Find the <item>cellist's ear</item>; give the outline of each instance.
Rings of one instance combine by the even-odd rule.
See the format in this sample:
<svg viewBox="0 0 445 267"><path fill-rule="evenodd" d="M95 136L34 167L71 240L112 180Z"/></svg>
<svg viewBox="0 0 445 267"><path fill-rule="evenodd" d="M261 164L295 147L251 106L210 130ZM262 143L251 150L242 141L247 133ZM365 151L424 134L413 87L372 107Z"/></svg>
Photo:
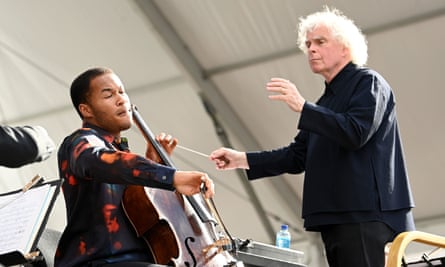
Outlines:
<svg viewBox="0 0 445 267"><path fill-rule="evenodd" d="M80 104L79 105L79 110L82 115L83 118L91 118L93 116L90 106L87 104L82 103Z"/></svg>

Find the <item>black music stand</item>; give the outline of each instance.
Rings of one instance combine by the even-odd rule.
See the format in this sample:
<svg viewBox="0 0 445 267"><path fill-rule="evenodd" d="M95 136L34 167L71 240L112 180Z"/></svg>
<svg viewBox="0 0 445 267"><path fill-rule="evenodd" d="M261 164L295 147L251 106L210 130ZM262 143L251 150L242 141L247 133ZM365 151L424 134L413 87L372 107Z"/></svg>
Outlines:
<svg viewBox="0 0 445 267"><path fill-rule="evenodd" d="M42 260L43 258L37 247L38 242L45 228L50 213L53 207L63 181L62 179L46 182L42 182L43 178L36 176L25 188L18 190L0 194L0 265L6 266L31 264Z"/></svg>

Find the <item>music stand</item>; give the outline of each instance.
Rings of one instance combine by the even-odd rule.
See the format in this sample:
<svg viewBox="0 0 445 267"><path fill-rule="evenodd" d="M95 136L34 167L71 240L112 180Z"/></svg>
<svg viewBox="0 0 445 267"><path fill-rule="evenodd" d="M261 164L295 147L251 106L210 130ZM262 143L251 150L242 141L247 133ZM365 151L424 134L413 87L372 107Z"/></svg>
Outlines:
<svg viewBox="0 0 445 267"><path fill-rule="evenodd" d="M50 213L53 207L63 181L62 179L47 182L43 182L43 177L36 176L22 189L0 194L0 265L8 266L22 264L39 261L42 257L39 252L37 246L40 237L46 225Z"/></svg>

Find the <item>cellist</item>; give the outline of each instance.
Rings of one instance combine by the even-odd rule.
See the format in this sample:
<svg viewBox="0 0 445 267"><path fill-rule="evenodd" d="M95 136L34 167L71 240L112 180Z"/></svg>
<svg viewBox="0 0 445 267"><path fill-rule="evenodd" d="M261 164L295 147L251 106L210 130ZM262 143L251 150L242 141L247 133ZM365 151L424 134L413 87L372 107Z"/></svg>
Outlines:
<svg viewBox="0 0 445 267"><path fill-rule="evenodd" d="M203 182L206 188L205 197L210 198L214 195L214 184L207 174L199 171L182 171L157 163L161 161L148 143L145 157L130 152L125 138L121 137L121 132L130 128L132 124L132 111L129 98L119 77L111 69L99 67L87 70L74 79L70 88L71 100L82 121L82 127L65 138L58 151L58 164L60 176L66 179L63 188L67 217L67 224L60 239L55 257L55 266L69 267L92 266L114 267L123 266L161 266L154 263L143 240L137 237L121 206L123 192L128 185L138 185L174 191L186 195L199 193ZM178 140L166 134L160 134L156 138L168 154L172 153Z"/></svg>

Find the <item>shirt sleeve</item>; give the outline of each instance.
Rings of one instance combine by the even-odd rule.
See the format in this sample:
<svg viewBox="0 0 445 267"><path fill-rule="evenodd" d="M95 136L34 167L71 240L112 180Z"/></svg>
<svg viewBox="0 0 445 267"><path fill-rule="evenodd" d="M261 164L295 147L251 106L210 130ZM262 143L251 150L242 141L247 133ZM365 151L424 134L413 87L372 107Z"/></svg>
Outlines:
<svg viewBox="0 0 445 267"><path fill-rule="evenodd" d="M0 165L13 168L20 167L27 164L44 160L48 158L51 155L55 148L54 142L49 136L46 130L40 126L26 126L20 127L0 126Z"/></svg>
<svg viewBox="0 0 445 267"><path fill-rule="evenodd" d="M390 92L388 87L374 75L367 75L357 84L353 91L354 92L347 101L344 110L335 110L335 107L325 107L321 105L305 102L300 118L298 127L300 129L315 133L325 137L333 141L347 149L354 150L361 148L371 139L374 133L378 130L387 109L387 106L390 99Z"/></svg>
<svg viewBox="0 0 445 267"><path fill-rule="evenodd" d="M104 183L127 184L133 184L170 190L174 190L173 184L174 168L156 163L134 153L121 151L116 150L108 145L105 140L92 133L75 135L68 142L67 150L65 152L65 143L62 147L62 153L66 153L68 162L67 167L72 170L75 177L79 179L94 179ZM67 171L62 169L62 172Z"/></svg>
<svg viewBox="0 0 445 267"><path fill-rule="evenodd" d="M249 179L252 180L264 177L276 176L285 173L297 174L301 173L305 170L306 154L307 133L301 130L298 135L294 139L294 141L287 146L269 151L263 151L247 152L246 154L249 168L246 172Z"/></svg>

